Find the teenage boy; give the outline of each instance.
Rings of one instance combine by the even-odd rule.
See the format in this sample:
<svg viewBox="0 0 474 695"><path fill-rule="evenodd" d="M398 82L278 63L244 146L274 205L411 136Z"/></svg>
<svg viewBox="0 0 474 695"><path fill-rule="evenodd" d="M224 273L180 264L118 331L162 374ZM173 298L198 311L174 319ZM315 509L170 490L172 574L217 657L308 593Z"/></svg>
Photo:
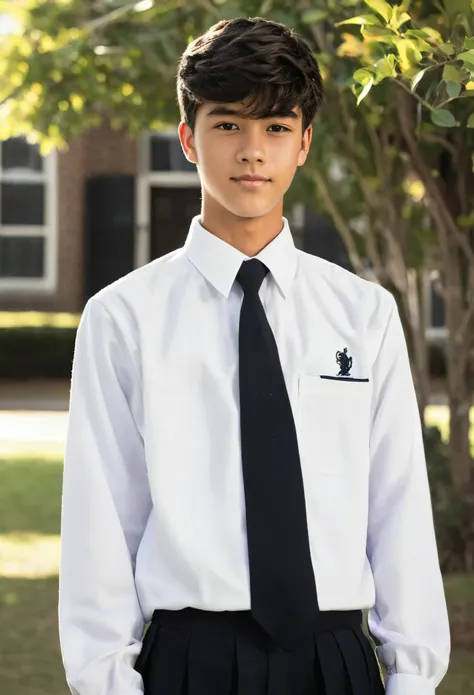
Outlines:
<svg viewBox="0 0 474 695"><path fill-rule="evenodd" d="M379 695L384 689L373 648L362 630L362 609L369 608L369 627L378 644L377 655L389 672L385 691L391 695L433 695L447 668L451 642L437 551L420 423L405 341L395 301L387 290L295 248L282 200L309 151L313 121L324 93L319 69L308 45L287 27L258 17L219 22L187 47L178 65L179 137L186 158L197 165L202 185L202 213L192 220L185 245L116 281L88 300L78 330L71 385L70 418L65 456L60 587L60 638L68 684L76 695Z"/></svg>

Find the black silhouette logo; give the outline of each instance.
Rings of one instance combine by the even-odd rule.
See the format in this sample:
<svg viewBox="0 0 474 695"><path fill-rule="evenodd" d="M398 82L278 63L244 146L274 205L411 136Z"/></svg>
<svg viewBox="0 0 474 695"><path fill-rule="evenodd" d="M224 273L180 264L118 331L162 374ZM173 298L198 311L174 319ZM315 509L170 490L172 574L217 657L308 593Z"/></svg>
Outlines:
<svg viewBox="0 0 474 695"><path fill-rule="evenodd" d="M340 370L337 375L338 377L345 376L350 376L350 371L352 367L353 361L352 357L347 354L347 347L345 347L343 351L338 351L336 354L336 359L338 366L339 364Z"/></svg>

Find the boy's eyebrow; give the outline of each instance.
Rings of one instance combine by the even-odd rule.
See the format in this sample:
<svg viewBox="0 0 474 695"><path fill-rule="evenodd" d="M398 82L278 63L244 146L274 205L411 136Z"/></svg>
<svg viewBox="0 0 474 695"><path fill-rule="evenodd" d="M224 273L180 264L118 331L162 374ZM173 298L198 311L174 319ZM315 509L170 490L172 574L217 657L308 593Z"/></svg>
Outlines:
<svg viewBox="0 0 474 695"><path fill-rule="evenodd" d="M235 110L225 106L216 106L209 111L206 115L211 116L239 115L241 113L239 110ZM294 119L298 119L299 115L292 110L285 109L281 109L273 112L269 115L265 117L269 118L273 118L278 117L284 118L286 117Z"/></svg>

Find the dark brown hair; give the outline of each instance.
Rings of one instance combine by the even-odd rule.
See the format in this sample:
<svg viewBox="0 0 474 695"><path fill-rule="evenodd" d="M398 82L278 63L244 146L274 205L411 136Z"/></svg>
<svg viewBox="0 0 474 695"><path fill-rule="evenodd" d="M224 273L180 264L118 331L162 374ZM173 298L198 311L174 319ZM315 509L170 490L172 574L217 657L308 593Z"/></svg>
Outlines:
<svg viewBox="0 0 474 695"><path fill-rule="evenodd" d="M302 111L303 133L312 122L323 99L323 84L318 64L306 42L285 25L259 17L223 20L209 28L207 32L190 43L179 60L177 72L177 95L181 118L194 132L197 110L203 102L238 103L249 97L248 107L239 111L240 116L250 118L267 118L275 108L285 110L300 106Z"/></svg>

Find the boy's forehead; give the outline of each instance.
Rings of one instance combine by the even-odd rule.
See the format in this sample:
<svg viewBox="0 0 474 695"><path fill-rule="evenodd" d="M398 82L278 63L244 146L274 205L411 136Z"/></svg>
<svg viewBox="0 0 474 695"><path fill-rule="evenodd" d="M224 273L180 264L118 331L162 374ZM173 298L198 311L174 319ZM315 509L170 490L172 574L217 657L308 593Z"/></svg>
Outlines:
<svg viewBox="0 0 474 695"><path fill-rule="evenodd" d="M233 102L204 102L202 105L203 114L208 117L226 115L234 115L238 116L242 114L248 105L248 100L243 101ZM300 118L302 114L300 106L296 105L291 108L277 104L273 106L273 107L267 117L287 117L295 119Z"/></svg>

